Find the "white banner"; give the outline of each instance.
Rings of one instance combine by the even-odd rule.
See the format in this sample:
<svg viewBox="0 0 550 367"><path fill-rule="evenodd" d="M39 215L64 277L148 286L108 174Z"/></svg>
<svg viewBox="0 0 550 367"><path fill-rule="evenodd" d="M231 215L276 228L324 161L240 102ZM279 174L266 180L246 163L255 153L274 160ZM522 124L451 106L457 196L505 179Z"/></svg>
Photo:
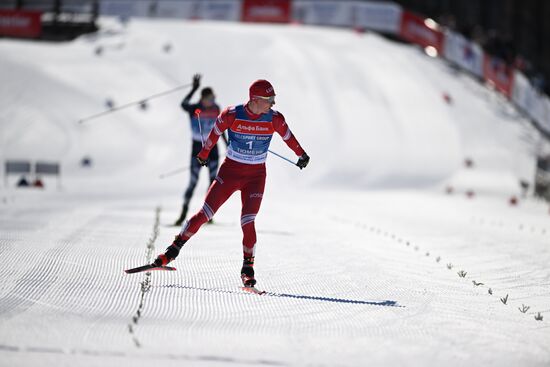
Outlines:
<svg viewBox="0 0 550 367"><path fill-rule="evenodd" d="M446 59L456 64L460 67L470 72L479 77L483 77L483 50L479 45L467 39L463 36L457 33L450 31L446 31L445 34L444 50L443 54Z"/></svg>
<svg viewBox="0 0 550 367"><path fill-rule="evenodd" d="M512 102L518 106L543 129L550 133L550 99L545 95L538 92L531 84L527 77L517 70L514 75L514 85L512 93Z"/></svg>
<svg viewBox="0 0 550 367"><path fill-rule="evenodd" d="M144 1L120 0L102 0L100 3L100 14L105 16L138 17L146 17L150 15L151 7L155 6L154 5L154 1L150 0Z"/></svg>
<svg viewBox="0 0 550 367"><path fill-rule="evenodd" d="M198 3L197 14L196 18L199 19L214 20L237 21L241 21L242 5L242 1L238 0L206 0L202 1L195 1Z"/></svg>
<svg viewBox="0 0 550 367"><path fill-rule="evenodd" d="M536 92L525 75L518 71L515 71L514 76L514 85L512 93L512 101L518 106L522 109L527 112L532 110L535 99Z"/></svg>
<svg viewBox="0 0 550 367"><path fill-rule="evenodd" d="M155 1L155 10L150 16L154 17L163 18L192 19L197 18L199 9L198 2L194 1L163 0L158 0L160 1Z"/></svg>
<svg viewBox="0 0 550 367"><path fill-rule="evenodd" d="M550 132L550 99L546 94L543 98L543 111L542 120L539 121L540 126L545 129L549 134Z"/></svg>
<svg viewBox="0 0 550 367"><path fill-rule="evenodd" d="M529 114L539 125L541 127L548 132L550 132L550 102L547 96L543 94L536 93L534 103L533 101L533 106Z"/></svg>
<svg viewBox="0 0 550 367"><path fill-rule="evenodd" d="M353 26L353 8L357 2L351 1L324 1L302 0L304 1L295 0L293 3L293 19L298 22L305 24L333 26Z"/></svg>
<svg viewBox="0 0 550 367"><path fill-rule="evenodd" d="M357 2L354 7L353 11L354 26L373 30L385 33L397 34L400 32L401 24L402 9L398 4L387 2Z"/></svg>
<svg viewBox="0 0 550 367"><path fill-rule="evenodd" d="M102 0L100 4L100 11L101 15L113 16L136 17L170 18L187 19L223 20L236 21L241 21L242 0L142 0L138 1L134 0Z"/></svg>

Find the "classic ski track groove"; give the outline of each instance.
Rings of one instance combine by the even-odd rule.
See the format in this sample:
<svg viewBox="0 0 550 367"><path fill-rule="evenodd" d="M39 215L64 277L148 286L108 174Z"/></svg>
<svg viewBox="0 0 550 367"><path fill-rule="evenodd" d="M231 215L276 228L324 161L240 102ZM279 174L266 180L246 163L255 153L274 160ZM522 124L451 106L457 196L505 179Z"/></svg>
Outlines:
<svg viewBox="0 0 550 367"><path fill-rule="evenodd" d="M135 330L141 317L142 317L145 304L145 298L151 287L151 272L149 271L144 274L143 280L140 285L140 289L139 304L134 316L132 317L131 321L128 325L128 330L132 335L132 339L136 347L140 348L141 346ZM157 207L155 211L155 216L152 234L146 245L146 254L145 263L150 264L153 260L155 245L154 245L159 233L161 207Z"/></svg>

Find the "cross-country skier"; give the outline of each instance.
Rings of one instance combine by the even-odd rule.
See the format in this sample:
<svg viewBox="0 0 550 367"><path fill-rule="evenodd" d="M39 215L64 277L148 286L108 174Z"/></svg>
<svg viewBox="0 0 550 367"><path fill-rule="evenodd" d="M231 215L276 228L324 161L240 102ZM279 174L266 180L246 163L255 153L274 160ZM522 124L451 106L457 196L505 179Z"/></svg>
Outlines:
<svg viewBox="0 0 550 367"><path fill-rule="evenodd" d="M306 167L310 159L290 130L281 112L270 109L275 103L275 92L271 84L265 80L257 80L249 87L249 101L245 104L226 108L218 117L201 151L197 156L197 161L203 166L208 164L208 157L219 138L225 130L229 130L229 144L226 158L208 192L202 209L187 221L171 245L152 264L158 266L166 265L177 257L182 247L199 229L203 224L210 220L225 201L236 191L241 191L242 208L241 215L241 225L243 233L243 265L241 271L241 278L245 287L253 287L256 282L253 269L256 240L255 226L254 222L260 208L264 190L266 175L265 161L268 153L268 148L274 132L278 133L299 158L297 165L301 169Z"/></svg>
<svg viewBox="0 0 550 367"><path fill-rule="evenodd" d="M184 200L181 213L174 225L180 226L186 218L190 202L197 184L201 166L195 158L202 149L202 141L206 139L206 135L211 130L220 112L220 108L215 102L215 96L212 88L206 87L201 90L201 97L199 103L189 103L192 97L200 85L201 74L197 74L193 76L193 82L192 89L182 101L181 106L183 110L189 113L192 133L192 151L190 167L190 180L187 188L184 194ZM214 181L218 170L219 158L217 144L212 149L208 165L210 176L210 184ZM222 134L224 142L228 144L227 138ZM195 112L197 109L201 111L198 117Z"/></svg>

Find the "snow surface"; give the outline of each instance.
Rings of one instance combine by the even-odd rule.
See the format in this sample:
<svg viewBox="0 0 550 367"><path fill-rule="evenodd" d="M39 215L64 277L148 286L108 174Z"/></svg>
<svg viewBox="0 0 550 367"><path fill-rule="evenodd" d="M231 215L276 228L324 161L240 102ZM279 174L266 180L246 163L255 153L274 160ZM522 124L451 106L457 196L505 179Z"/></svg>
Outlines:
<svg viewBox="0 0 550 367"><path fill-rule="evenodd" d="M538 134L497 94L409 45L398 44L376 35L312 27L139 20L124 27L106 18L101 33L63 44L0 40L0 159L60 160L63 165L62 190L56 190L55 180L46 179L46 190L13 190L14 176L1 192L0 237L0 366L190 365L195 366L376 366L397 365L420 366L550 366L550 228L548 206L528 198L511 208L508 197L519 194L518 179L533 180ZM250 81L262 77L273 81L277 94L277 106L313 160L303 172L270 155L266 193L256 224L258 235L256 269L259 287L270 292L265 297L240 292L241 235L237 194L216 214L216 224L205 226L188 244L175 264L179 271L126 275L121 270L142 264L169 245L178 229L168 225L177 217L188 174L159 179L160 174L188 164L190 145L188 121L178 106L186 91L151 101L146 112L133 108L78 125L77 120L103 110L107 97L119 105L185 84L196 71L204 74L204 84L213 86L222 105L244 103ZM191 206L199 209L206 186L204 174ZM271 149L293 157L278 137ZM78 161L88 154L93 160L93 168L81 168ZM472 170L463 167L465 157L475 161ZM464 191L474 190L475 198L467 200ZM443 194L446 186L454 187L454 195ZM443 93L451 95L452 104L444 103ZM162 51L168 42L174 47L169 54ZM98 45L105 49L101 57L94 54ZM525 314L517 310L524 305L531 307Z"/></svg>

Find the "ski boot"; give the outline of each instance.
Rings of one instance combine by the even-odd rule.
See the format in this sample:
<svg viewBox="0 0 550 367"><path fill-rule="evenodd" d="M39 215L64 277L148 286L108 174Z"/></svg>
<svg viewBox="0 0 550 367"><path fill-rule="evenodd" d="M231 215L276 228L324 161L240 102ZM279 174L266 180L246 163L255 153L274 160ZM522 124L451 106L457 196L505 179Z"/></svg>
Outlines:
<svg viewBox="0 0 550 367"><path fill-rule="evenodd" d="M255 286L256 282L255 278L254 277L254 271L253 267L254 263L254 258L253 256L251 257L245 257L243 261L243 265L241 271L241 277L243 284L243 286L247 288L251 288Z"/></svg>
<svg viewBox="0 0 550 367"><path fill-rule="evenodd" d="M167 248L164 254L159 255L153 263L157 267L164 266L175 259L178 256L181 249L186 242L186 240L183 240L178 234L174 240L172 244Z"/></svg>

